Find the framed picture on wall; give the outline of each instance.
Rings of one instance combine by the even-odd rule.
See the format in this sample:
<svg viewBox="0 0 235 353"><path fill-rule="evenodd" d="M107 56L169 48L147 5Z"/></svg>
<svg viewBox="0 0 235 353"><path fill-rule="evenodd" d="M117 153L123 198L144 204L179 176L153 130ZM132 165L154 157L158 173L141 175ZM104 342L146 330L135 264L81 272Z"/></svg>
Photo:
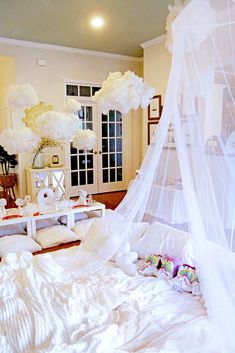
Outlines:
<svg viewBox="0 0 235 353"><path fill-rule="evenodd" d="M156 132L157 130L157 126L159 122L159 118L157 121L154 121L148 122L148 144L150 144L150 142L153 136Z"/></svg>
<svg viewBox="0 0 235 353"><path fill-rule="evenodd" d="M157 95L152 98L148 107L148 120L155 120L160 118L161 116L162 107L161 102L161 95Z"/></svg>

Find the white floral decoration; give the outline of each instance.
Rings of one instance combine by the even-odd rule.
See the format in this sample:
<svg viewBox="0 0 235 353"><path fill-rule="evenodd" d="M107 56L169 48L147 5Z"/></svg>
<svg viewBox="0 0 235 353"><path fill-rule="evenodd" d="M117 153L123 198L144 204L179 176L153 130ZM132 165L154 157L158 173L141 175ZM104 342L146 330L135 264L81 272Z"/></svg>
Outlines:
<svg viewBox="0 0 235 353"><path fill-rule="evenodd" d="M2 132L0 136L0 143L9 154L17 154L26 152L30 152L36 148L40 140L40 136L27 127L21 127L23 128L15 129L7 129Z"/></svg>
<svg viewBox="0 0 235 353"><path fill-rule="evenodd" d="M44 137L57 140L70 139L75 133L78 128L79 124L79 119L72 114L57 112L53 111L49 111L41 115L36 118L36 125L41 136Z"/></svg>
<svg viewBox="0 0 235 353"><path fill-rule="evenodd" d="M87 130L83 130L79 129L74 136L73 141L73 146L79 150L92 150L94 147L96 143L97 137L92 130L88 129Z"/></svg>
<svg viewBox="0 0 235 353"><path fill-rule="evenodd" d="M78 101L73 98L68 98L66 102L65 109L66 112L71 113L75 113L79 111L80 109L81 111L81 105Z"/></svg>
<svg viewBox="0 0 235 353"><path fill-rule="evenodd" d="M101 89L95 93L93 100L97 102L99 106L102 113L107 114L109 110L117 110L124 114L128 113L132 109L136 109L140 106L143 108L147 107L150 101L154 94L155 90L144 82L142 78L137 76L132 72L128 71L123 75L119 72L110 73L106 81L104 81Z"/></svg>
<svg viewBox="0 0 235 353"><path fill-rule="evenodd" d="M24 83L24 84L11 85L9 89L8 94L6 100L9 105L15 107L30 107L35 105L39 103L39 99L38 94L32 85L28 83Z"/></svg>

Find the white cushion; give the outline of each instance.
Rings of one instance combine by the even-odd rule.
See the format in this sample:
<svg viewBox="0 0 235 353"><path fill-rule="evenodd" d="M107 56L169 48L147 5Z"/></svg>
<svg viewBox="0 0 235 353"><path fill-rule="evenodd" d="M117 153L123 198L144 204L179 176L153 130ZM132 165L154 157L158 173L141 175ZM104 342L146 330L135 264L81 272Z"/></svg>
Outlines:
<svg viewBox="0 0 235 353"><path fill-rule="evenodd" d="M26 235L22 235L16 234L18 235L13 235L2 237L0 239L0 257L6 256L6 254L24 251L28 251L32 253L38 251L42 250L41 246L33 240L33 239Z"/></svg>
<svg viewBox="0 0 235 353"><path fill-rule="evenodd" d="M59 226L55 226L47 228L42 229L36 232L36 241L41 245L43 249L62 244L78 240L78 236L72 231L67 228L66 226L60 225Z"/></svg>
<svg viewBox="0 0 235 353"><path fill-rule="evenodd" d="M91 226L95 220L95 218L91 218L87 219L76 222L74 227L73 230L81 241L83 241L87 235L88 232Z"/></svg>
<svg viewBox="0 0 235 353"><path fill-rule="evenodd" d="M166 254L173 257L182 257L183 261L191 265L193 256L192 253L192 247L188 244L190 244L190 234L186 232L179 230L157 222L151 224L151 225L140 239L133 245L131 250L138 253L139 258L144 258L150 254L157 254L164 255Z"/></svg>

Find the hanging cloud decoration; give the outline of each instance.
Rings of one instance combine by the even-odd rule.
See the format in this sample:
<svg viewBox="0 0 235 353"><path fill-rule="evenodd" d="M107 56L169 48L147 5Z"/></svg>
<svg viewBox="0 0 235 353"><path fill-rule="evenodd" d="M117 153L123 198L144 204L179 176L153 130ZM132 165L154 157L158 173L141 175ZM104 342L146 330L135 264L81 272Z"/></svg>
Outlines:
<svg viewBox="0 0 235 353"><path fill-rule="evenodd" d="M95 93L93 100L97 102L100 108L102 113L107 114L109 110L117 110L124 114L128 113L132 109L136 109L140 106L143 108L147 107L150 101L154 94L155 90L146 84L143 80L132 72L128 71L123 75L119 72L110 73L106 81L104 81L102 87L99 91Z"/></svg>
<svg viewBox="0 0 235 353"><path fill-rule="evenodd" d="M30 152L36 148L40 140L40 136L27 127L21 127L23 128L15 129L7 129L2 132L0 136L0 143L9 154L17 154L26 152Z"/></svg>
<svg viewBox="0 0 235 353"><path fill-rule="evenodd" d="M39 99L38 94L32 85L28 83L24 83L26 84L11 85L7 96L6 101L10 106L19 107L30 107L39 103Z"/></svg>
<svg viewBox="0 0 235 353"><path fill-rule="evenodd" d="M96 143L97 137L92 130L88 129L87 130L83 130L79 129L74 136L73 142L73 146L79 150L92 150L94 147Z"/></svg>
<svg viewBox="0 0 235 353"><path fill-rule="evenodd" d="M78 128L79 122L78 118L71 114L52 111L50 111L41 115L36 118L36 125L41 136L49 138L58 140L69 139L73 136Z"/></svg>
<svg viewBox="0 0 235 353"><path fill-rule="evenodd" d="M66 102L65 109L66 112L71 113L75 113L79 111L80 109L81 111L81 105L78 101L73 98L68 98Z"/></svg>

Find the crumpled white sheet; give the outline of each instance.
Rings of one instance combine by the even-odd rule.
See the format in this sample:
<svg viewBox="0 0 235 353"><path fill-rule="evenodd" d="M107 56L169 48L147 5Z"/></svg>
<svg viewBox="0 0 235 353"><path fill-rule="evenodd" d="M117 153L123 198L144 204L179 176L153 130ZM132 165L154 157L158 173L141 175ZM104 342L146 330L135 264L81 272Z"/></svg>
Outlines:
<svg viewBox="0 0 235 353"><path fill-rule="evenodd" d="M171 289L170 285L165 281L141 276L129 277L112 263L108 263L101 269L92 275L87 276L84 266L78 270L78 265L85 261L87 255L82 247L76 247L51 254L46 254L33 257L30 253L11 254L6 257L0 267L0 352L5 353L123 353L131 352L146 353L217 353L215 343L205 311L198 299L187 293L179 293ZM99 262L97 257L97 267Z"/></svg>

